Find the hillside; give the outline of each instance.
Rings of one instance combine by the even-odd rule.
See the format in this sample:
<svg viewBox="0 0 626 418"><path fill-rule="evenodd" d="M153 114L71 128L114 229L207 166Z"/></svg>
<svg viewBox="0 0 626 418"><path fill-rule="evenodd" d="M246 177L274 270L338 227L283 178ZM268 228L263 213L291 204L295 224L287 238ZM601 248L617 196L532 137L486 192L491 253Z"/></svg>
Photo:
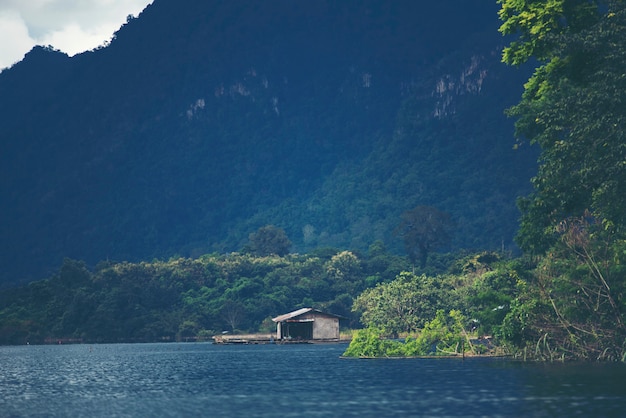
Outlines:
<svg viewBox="0 0 626 418"><path fill-rule="evenodd" d="M107 47L70 58L49 48L35 48L19 63L0 74L0 253L3 266L0 283L27 281L48 276L68 257L94 264L105 259L130 261L237 251L245 245L249 234L265 224L283 227L299 253L325 246L363 250L379 238L391 249L401 251L400 241L392 234L402 212L422 203L450 213L458 226L451 249L511 249L518 218L515 198L530 191L529 179L535 172L536 152L527 148L513 151L513 124L503 116L503 110L518 100L527 72L504 67L499 61L503 41L497 31L496 2L449 0L436 2L331 0L203 1L155 0L138 18L127 21Z"/></svg>

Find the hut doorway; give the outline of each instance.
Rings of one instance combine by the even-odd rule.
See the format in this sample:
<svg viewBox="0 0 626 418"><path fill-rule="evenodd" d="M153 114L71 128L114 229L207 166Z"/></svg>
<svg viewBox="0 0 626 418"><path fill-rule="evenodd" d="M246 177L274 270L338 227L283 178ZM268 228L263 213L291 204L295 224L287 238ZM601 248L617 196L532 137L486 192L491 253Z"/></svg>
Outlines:
<svg viewBox="0 0 626 418"><path fill-rule="evenodd" d="M313 321L308 322L286 322L287 333L284 337L293 339L304 340L309 340L313 339Z"/></svg>

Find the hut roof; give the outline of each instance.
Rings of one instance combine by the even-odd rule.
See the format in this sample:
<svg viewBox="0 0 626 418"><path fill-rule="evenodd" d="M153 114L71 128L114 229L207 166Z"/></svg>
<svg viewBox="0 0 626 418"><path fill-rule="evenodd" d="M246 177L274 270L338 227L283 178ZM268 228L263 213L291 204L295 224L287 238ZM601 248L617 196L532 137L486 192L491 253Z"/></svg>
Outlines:
<svg viewBox="0 0 626 418"><path fill-rule="evenodd" d="M341 316L333 314L323 312L316 309L310 308L303 308L296 310L289 313L278 316L272 319L272 321L277 322L283 322L297 317L310 312L318 313L325 316L329 316L334 317L341 318Z"/></svg>

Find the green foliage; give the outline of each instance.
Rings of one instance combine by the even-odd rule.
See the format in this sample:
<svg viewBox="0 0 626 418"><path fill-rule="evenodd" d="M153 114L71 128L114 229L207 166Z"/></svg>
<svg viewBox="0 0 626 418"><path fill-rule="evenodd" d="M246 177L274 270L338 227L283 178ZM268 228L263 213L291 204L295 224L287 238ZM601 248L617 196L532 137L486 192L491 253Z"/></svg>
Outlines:
<svg viewBox="0 0 626 418"><path fill-rule="evenodd" d="M268 318L302 306L311 306L346 316L351 327L358 327L357 311L367 328L357 333L346 355L361 357L440 355L481 352L481 346L474 344L472 338L491 334L495 343L520 356L539 358L616 359L623 357L623 342L626 338L623 276L626 269L626 239L585 218L571 218L559 228L560 243L535 265L526 259L508 260L495 253L485 252L467 255L451 264L448 274L432 277L399 271L394 280L366 288L368 277L379 277L381 272L368 267L392 263L380 263L383 253L373 253L378 262L370 264L371 259L360 260L353 252L339 252L327 259L300 255L257 257L247 254L209 255L194 259L175 259L138 263L105 263L90 272L82 262L67 260L51 278L5 292L0 300L0 344L44 343L66 338L86 342L188 341L206 338L224 330L235 332L270 331L273 325ZM365 290L358 296L343 291L343 282ZM407 333L408 337L402 342L385 338Z"/></svg>
<svg viewBox="0 0 626 418"><path fill-rule="evenodd" d="M420 268L424 268L429 254L432 251L450 243L453 226L453 223L449 214L441 211L436 208L428 206L418 206L413 209L402 213L400 225L396 228L395 233L404 239L405 249L410 258L414 262L419 261Z"/></svg>
<svg viewBox="0 0 626 418"><path fill-rule="evenodd" d="M443 310L438 310L434 318L426 323L423 329L416 337L409 337L403 342L384 338L384 331L375 327L369 327L357 332L343 355L347 357L405 357L435 355L460 355L466 352L471 353L473 349L464 329L465 317L457 310L451 310L447 316Z"/></svg>
<svg viewBox="0 0 626 418"><path fill-rule="evenodd" d="M292 244L285 232L282 228L278 228L272 225L268 225L260 228L249 236L251 252L258 256L265 256L274 255L283 256L287 255Z"/></svg>
<svg viewBox="0 0 626 418"><path fill-rule="evenodd" d="M325 258L301 255L275 256L254 256L250 254L205 255L196 259L176 258L137 263L100 263L94 271L89 271L83 262L66 260L57 273L50 278L5 292L0 300L0 344L41 343L66 338L89 342L122 342L165 341L203 339L225 330L251 332L268 329L267 319L303 306L317 307L347 317L346 325L356 326L359 320L350 310L355 293L350 292L366 288L365 277L399 273L400 269L392 271L396 256L377 254L377 263L362 263L352 252L344 251ZM383 270L375 270L376 266L382 266Z"/></svg>
<svg viewBox="0 0 626 418"><path fill-rule="evenodd" d="M384 338L384 333L380 330L374 327L370 327L356 331L348 347L343 355L347 357L373 357L392 356L400 354L399 344L397 342Z"/></svg>
<svg viewBox="0 0 626 418"><path fill-rule="evenodd" d="M480 253L473 256L469 256L462 259L459 264L462 265L462 283L456 286L459 296L463 302L466 314L471 318L471 329L481 335L492 335L511 308L511 303L517 294L516 282L525 274L521 267L513 261L503 260L495 253Z"/></svg>
<svg viewBox="0 0 626 418"><path fill-rule="evenodd" d="M449 291L442 279L424 276L420 276L407 272L401 272L392 282L376 284L376 287L366 290L357 297L353 306L353 311L361 313L361 322L366 325L384 331L386 335L396 335L406 332L413 332L422 327L428 320L434 316L437 310L446 306L450 301Z"/></svg>
<svg viewBox="0 0 626 418"><path fill-rule="evenodd" d="M379 338L408 334L404 343L397 341L379 342L365 330L362 339L354 340L354 347L346 354L368 352L367 356L411 356L457 354L463 352L477 354L496 349L516 352L529 341L536 341L537 319L549 311L534 288L527 283L533 282L532 265L525 259L506 259L494 252L481 252L460 257L450 265L448 274L432 278L403 272L393 281L366 290L356 298L353 309L361 313L362 322ZM487 345L474 341L484 337Z"/></svg>
<svg viewBox="0 0 626 418"><path fill-rule="evenodd" d="M409 356L415 353L415 355L431 354L440 355L454 355L460 353L463 349L462 347L465 341L465 332L464 327L465 319L459 310L451 310L447 316L443 310L438 310L435 316L432 320L425 324L424 328L416 339L407 341L406 346L406 351Z"/></svg>
<svg viewBox="0 0 626 418"><path fill-rule="evenodd" d="M344 293L355 294L362 289L363 280L360 259L350 251L342 251L331 258L325 265L327 276L333 283L332 285L333 289L340 293Z"/></svg>
<svg viewBox="0 0 626 418"><path fill-rule="evenodd" d="M510 114L517 117L516 133L541 147L539 171L533 181L534 193L518 202L523 214L518 243L526 251L541 255L556 241L555 227L569 216L580 216L588 209L599 220L620 225L626 220L626 208L621 197L626 189L626 167L623 163L625 137L621 127L625 119L626 87L622 69L626 62L626 8L623 2L594 2L573 0L545 1L504 1L501 13L507 33L513 28L522 32L522 43L544 45L540 47L529 47L528 53L543 62L526 85L521 102L510 110Z"/></svg>
<svg viewBox="0 0 626 418"><path fill-rule="evenodd" d="M626 138L622 128L626 119L626 82L623 69L626 64L626 3L619 1L558 0L537 1L503 0L500 14L503 34L521 34L504 52L504 61L515 65L534 57L541 64L527 83L520 103L508 111L517 118L515 134L541 146L538 174L532 180L534 192L518 201L522 216L517 242L530 255L539 255L533 275L518 281L517 295L510 303L511 308L497 330L503 340L525 350L523 354L544 359L564 358L585 359L623 359L626 332L624 324L623 244L626 221L626 205L623 197L626 191Z"/></svg>
<svg viewBox="0 0 626 418"><path fill-rule="evenodd" d="M566 358L584 360L621 359L625 351L626 333L623 296L626 290L623 279L625 239L620 238L583 218L571 218L559 226L559 242L539 261L531 282L520 282L518 295L500 329L503 338L514 343L519 347L533 348L532 355L543 359Z"/></svg>
<svg viewBox="0 0 626 418"><path fill-rule="evenodd" d="M548 310L548 306L543 303L540 298L536 288L523 280L519 280L516 284L517 290L517 296L511 301L509 310L506 314L500 326L496 327L495 334L502 343L509 344L513 347L522 348L529 341L537 341L537 328L532 325L538 323L537 318Z"/></svg>
<svg viewBox="0 0 626 418"><path fill-rule="evenodd" d="M414 332L424 327L427 322L434 318L438 309L459 309L469 318L465 325L468 329L481 335L491 335L499 327L510 308L510 304L517 294L516 282L525 275L524 266L511 260L502 260L498 253L484 252L459 258L451 267L449 274L432 277L403 272L393 281L379 284L372 288L366 290L356 298L352 310L361 314L361 323L384 331L386 335L397 335L401 333Z"/></svg>
<svg viewBox="0 0 626 418"><path fill-rule="evenodd" d="M503 22L499 31L505 35L517 34L519 38L511 43L508 47L504 48L503 61L509 64L519 65L534 57L540 61L547 61L551 60L558 45L559 35L575 33L588 26L597 20L598 10L599 5L606 2L593 0L497 0L502 5L498 15Z"/></svg>

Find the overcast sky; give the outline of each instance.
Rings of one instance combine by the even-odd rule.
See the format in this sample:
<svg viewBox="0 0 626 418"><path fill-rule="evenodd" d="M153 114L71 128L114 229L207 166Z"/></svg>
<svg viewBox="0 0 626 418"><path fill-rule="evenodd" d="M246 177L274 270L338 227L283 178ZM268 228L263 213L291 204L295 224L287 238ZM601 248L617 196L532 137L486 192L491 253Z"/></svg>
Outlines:
<svg viewBox="0 0 626 418"><path fill-rule="evenodd" d="M71 56L84 51L93 49L105 43L126 21L127 15L137 16L153 0L0 0L0 70L10 66L22 59L26 53L36 45L51 45Z"/></svg>

